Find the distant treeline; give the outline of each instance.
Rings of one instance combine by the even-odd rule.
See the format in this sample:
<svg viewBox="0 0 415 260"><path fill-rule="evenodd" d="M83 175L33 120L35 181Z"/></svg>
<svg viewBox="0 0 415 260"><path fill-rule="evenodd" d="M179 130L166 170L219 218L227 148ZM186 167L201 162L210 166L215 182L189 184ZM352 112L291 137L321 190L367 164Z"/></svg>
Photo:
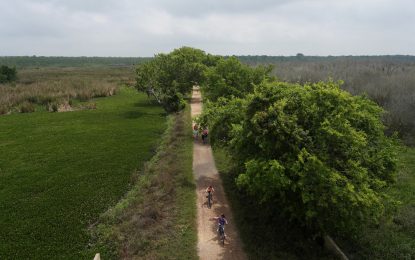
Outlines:
<svg viewBox="0 0 415 260"><path fill-rule="evenodd" d="M131 66L142 63L152 58L147 57L62 57L32 56L0 56L0 65L4 65L12 67L20 68L47 67L80 67L103 66Z"/></svg>
<svg viewBox="0 0 415 260"><path fill-rule="evenodd" d="M0 56L0 65L3 65L20 68L33 67L78 67L101 66L130 66L140 64L149 60L153 57L88 57L84 56L78 57L48 56ZM249 55L245 56L235 56L242 62L250 65L269 64L275 64L283 62L322 62L351 61L357 61L366 62L370 61L375 62L383 61L394 62L415 62L415 56L403 55L368 56L306 56L300 53L295 56L275 56L259 55L253 56Z"/></svg>
<svg viewBox="0 0 415 260"><path fill-rule="evenodd" d="M360 62L368 61L377 62L381 61L398 62L415 62L415 56L407 55L391 55L369 56L306 56L300 53L295 56L277 56L257 55L253 55L235 56L242 62L251 65L258 65L266 63L270 64L274 64L284 62L325 62L332 61L330 62L341 61L362 61Z"/></svg>

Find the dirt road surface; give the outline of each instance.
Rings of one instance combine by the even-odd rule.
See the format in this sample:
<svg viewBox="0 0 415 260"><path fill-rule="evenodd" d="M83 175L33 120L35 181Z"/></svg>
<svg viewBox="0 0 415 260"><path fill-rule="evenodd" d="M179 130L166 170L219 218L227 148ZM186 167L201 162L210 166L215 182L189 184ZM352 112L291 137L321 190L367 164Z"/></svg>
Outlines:
<svg viewBox="0 0 415 260"><path fill-rule="evenodd" d="M200 139L194 142L193 161L193 171L197 186L197 206L198 238L198 254L201 260L230 259L240 260L247 259L242 249L242 244L237 232L229 205L224 192L221 180L215 165L210 145L202 143ZM225 228L225 232L226 236L225 245L221 244L217 231L217 220L212 219L224 213L229 223ZM192 97L191 108L192 118L201 113L202 105L201 95L198 88L194 88ZM215 190L213 197L213 204L210 210L207 206L207 202L205 190L211 184Z"/></svg>

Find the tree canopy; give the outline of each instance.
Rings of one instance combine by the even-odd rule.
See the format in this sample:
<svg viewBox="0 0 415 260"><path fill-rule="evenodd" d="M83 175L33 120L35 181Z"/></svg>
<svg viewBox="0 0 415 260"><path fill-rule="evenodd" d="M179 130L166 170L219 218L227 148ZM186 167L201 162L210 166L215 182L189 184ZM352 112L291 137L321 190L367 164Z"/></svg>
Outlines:
<svg viewBox="0 0 415 260"><path fill-rule="evenodd" d="M208 65L215 64L215 58L210 55L206 55L203 51L188 47L183 47L168 54L158 54L150 61L139 66L136 71L136 88L140 91L146 92L149 96L153 96L164 108L168 112L175 112L180 110L185 106L184 97L191 92L193 85L198 84L203 80L205 70Z"/></svg>
<svg viewBox="0 0 415 260"><path fill-rule="evenodd" d="M155 97L167 112L176 112L184 107L184 99L190 92L193 85L198 84L202 87L205 103L203 112L198 120L201 125L209 127L211 143L225 147L237 165L236 185L252 200L267 205L267 209L274 214L281 214L291 220L295 220L314 232L324 233L353 231L365 223L378 221L395 202L386 196L384 190L395 179L395 140L384 135L384 127L381 120L382 109L364 96L354 96L340 89L341 82L323 82L302 85L278 81L270 76L271 67L250 67L243 64L234 57L222 57L207 55L201 50L184 47L167 54L159 54L151 61L137 68L137 88Z"/></svg>
<svg viewBox="0 0 415 260"><path fill-rule="evenodd" d="M247 93L252 92L254 85L256 85L267 79L270 79L269 73L272 69L272 66L260 66L253 68L241 63L236 57L230 57L226 59L223 58L218 60L216 66L211 66L206 72L206 82L204 85L205 94L208 99L215 102L220 97L243 97Z"/></svg>
<svg viewBox="0 0 415 260"><path fill-rule="evenodd" d="M386 208L395 203L384 194L385 187L394 180L395 168L395 141L384 135L384 127L381 121L382 109L365 97L352 95L340 89L338 83L331 82L303 85L280 82L263 82L244 98L220 98L215 102L210 102L200 120L204 124L209 124L212 142L226 147L239 166L239 174L236 180L239 187L255 200L274 207L270 210L284 215L289 219L294 219L315 232L327 233L334 232L353 232L363 223L376 222L384 215Z"/></svg>

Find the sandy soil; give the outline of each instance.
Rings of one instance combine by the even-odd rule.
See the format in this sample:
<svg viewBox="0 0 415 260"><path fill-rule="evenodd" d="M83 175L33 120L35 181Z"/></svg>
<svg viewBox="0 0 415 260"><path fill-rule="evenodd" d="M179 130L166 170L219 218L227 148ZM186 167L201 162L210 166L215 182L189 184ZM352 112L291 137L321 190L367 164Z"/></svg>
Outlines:
<svg viewBox="0 0 415 260"><path fill-rule="evenodd" d="M198 244L198 254L201 260L210 259L247 259L242 249L242 244L237 233L233 220L232 213L225 195L220 177L216 168L210 145L202 144L201 140L194 142L193 161L193 171L197 186L197 200ZM218 216L223 213L225 214L229 224L225 228L226 240L224 245L221 244L217 232L217 221L213 218ZM194 88L191 105L192 118L201 113L202 105L201 95L198 88ZM209 185L213 186L215 190L213 197L213 203L212 208L208 209L205 190Z"/></svg>

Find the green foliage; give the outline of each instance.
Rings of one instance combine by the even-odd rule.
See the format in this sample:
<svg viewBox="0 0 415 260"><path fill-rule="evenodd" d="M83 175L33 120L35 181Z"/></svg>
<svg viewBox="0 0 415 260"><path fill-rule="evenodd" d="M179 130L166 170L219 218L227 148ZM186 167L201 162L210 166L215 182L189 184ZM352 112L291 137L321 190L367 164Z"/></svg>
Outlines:
<svg viewBox="0 0 415 260"><path fill-rule="evenodd" d="M0 117L0 259L92 259L94 254L85 254L90 239L88 228L98 220L99 215L113 205L125 194L133 180L132 176L135 169L141 169L144 163L151 157L160 137L166 126L163 111L160 107L149 105L144 96L133 89L122 88L120 93L112 97L95 99L97 110L84 110L62 113L37 112L29 114L14 114Z"/></svg>
<svg viewBox="0 0 415 260"><path fill-rule="evenodd" d="M316 259L321 260L334 258L319 245L312 236L304 232L303 227L296 222L288 222L285 216L278 214L280 209L275 210L275 202L264 203L260 203L238 188L235 182L235 177L239 174L235 168L234 163L225 149L215 146L213 150L216 164L222 180L227 197L232 205L232 209L234 216L234 221L238 228L238 232L244 243L244 249L248 256L248 259L307 259L311 260Z"/></svg>
<svg viewBox="0 0 415 260"><path fill-rule="evenodd" d="M215 102L220 97L244 97L247 93L252 92L254 86L269 78L269 74L272 70L272 66L264 67L265 66L260 66L253 68L241 63L236 57L231 57L226 59L219 59L216 65L209 68L206 72L206 82L204 85L203 84L206 98Z"/></svg>
<svg viewBox="0 0 415 260"><path fill-rule="evenodd" d="M324 233L353 231L363 224L369 222L377 222L385 212L385 208L394 203L382 190L394 180L395 164L394 141L384 136L384 128L381 122L382 109L365 97L353 96L339 88L338 83L328 82L302 86L288 83L275 82L261 84L245 100L233 101L229 104L242 103L235 119L230 121L232 125L231 130L221 135L230 138L226 145L244 172L237 178L238 186L263 203L273 202L277 210L291 219L295 219L311 230ZM208 111L208 118L215 118L215 113L222 115L234 115L236 108L233 104L229 107L225 104L218 110Z"/></svg>
<svg viewBox="0 0 415 260"><path fill-rule="evenodd" d="M224 146L230 142L231 138L231 134L233 127L238 125L243 119L243 115L240 110L245 106L246 102L245 100L237 98L229 99L221 97L215 102L211 102L207 101L204 105L203 112L197 119L198 124L203 128L209 127L209 134L211 138L210 141L212 145L219 145Z"/></svg>
<svg viewBox="0 0 415 260"><path fill-rule="evenodd" d="M398 165L397 182L388 188L387 194L403 203L398 204L398 208L392 219L384 219L379 225L363 227L359 236L349 237L340 237L336 240L350 259L413 259L415 256L415 208L415 148L402 147L399 151L398 156Z"/></svg>
<svg viewBox="0 0 415 260"><path fill-rule="evenodd" d="M187 47L183 47L168 54L158 54L150 61L139 66L136 71L136 87L138 91L146 92L148 96L153 96L164 108L168 112L176 112L182 109L185 104L184 99L190 92L193 86L202 82L204 76L205 64L214 64L215 60L212 56L206 55L203 51Z"/></svg>
<svg viewBox="0 0 415 260"><path fill-rule="evenodd" d="M17 73L16 68L10 68L7 66L2 65L0 68L0 83L4 83L11 82L15 81L17 78Z"/></svg>

